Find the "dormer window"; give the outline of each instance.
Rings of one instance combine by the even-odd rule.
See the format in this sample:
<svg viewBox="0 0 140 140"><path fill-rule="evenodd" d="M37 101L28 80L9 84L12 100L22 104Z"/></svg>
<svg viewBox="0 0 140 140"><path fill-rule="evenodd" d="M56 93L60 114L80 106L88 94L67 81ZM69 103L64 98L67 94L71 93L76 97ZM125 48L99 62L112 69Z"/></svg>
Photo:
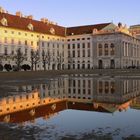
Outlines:
<svg viewBox="0 0 140 140"><path fill-rule="evenodd" d="M93 30L93 34L96 34L98 31L95 27Z"/></svg>
<svg viewBox="0 0 140 140"><path fill-rule="evenodd" d="M54 28L50 28L50 32L51 34L55 34L55 29Z"/></svg>
<svg viewBox="0 0 140 140"><path fill-rule="evenodd" d="M30 23L31 24L27 24L29 25L27 26L29 30L33 31L34 29L33 25Z"/></svg>
<svg viewBox="0 0 140 140"><path fill-rule="evenodd" d="M1 20L1 24L4 26L8 26L7 19L6 18L2 18Z"/></svg>

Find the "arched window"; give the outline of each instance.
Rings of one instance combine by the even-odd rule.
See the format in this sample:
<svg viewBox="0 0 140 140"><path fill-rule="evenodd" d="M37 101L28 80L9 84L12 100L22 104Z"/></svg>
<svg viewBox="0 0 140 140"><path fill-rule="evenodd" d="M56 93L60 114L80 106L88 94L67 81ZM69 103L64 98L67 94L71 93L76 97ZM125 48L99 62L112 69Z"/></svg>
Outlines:
<svg viewBox="0 0 140 140"><path fill-rule="evenodd" d="M34 29L33 25L30 23L31 24L27 24L29 25L27 26L29 30L33 31Z"/></svg>
<svg viewBox="0 0 140 140"><path fill-rule="evenodd" d="M103 89L105 89L105 93L109 93L109 82L107 81L105 81L105 86L104 84L105 88Z"/></svg>
<svg viewBox="0 0 140 140"><path fill-rule="evenodd" d="M112 94L115 92L115 82L112 81L110 84L111 86L110 85L110 90Z"/></svg>
<svg viewBox="0 0 140 140"><path fill-rule="evenodd" d="M1 20L1 24L4 26L8 26L7 19L6 18L2 18Z"/></svg>
<svg viewBox="0 0 140 140"><path fill-rule="evenodd" d="M108 54L108 44L105 44L104 46L105 56L109 55Z"/></svg>
<svg viewBox="0 0 140 140"><path fill-rule="evenodd" d="M102 44L99 44L98 47L98 55L101 56L102 56Z"/></svg>
<svg viewBox="0 0 140 140"><path fill-rule="evenodd" d="M115 54L115 47L113 43L111 43L110 48L110 54L113 55Z"/></svg>
<svg viewBox="0 0 140 140"><path fill-rule="evenodd" d="M103 91L103 85L102 81L99 81L98 86L98 93L102 93Z"/></svg>

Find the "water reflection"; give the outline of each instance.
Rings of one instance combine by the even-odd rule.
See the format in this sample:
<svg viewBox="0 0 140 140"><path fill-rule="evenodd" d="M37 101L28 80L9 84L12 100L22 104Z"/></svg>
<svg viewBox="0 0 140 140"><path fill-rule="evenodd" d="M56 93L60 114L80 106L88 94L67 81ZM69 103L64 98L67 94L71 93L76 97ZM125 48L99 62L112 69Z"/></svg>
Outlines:
<svg viewBox="0 0 140 140"><path fill-rule="evenodd" d="M140 80L134 79L136 80L130 79L125 79L117 77L111 78L113 77L96 77L96 78L86 75L88 76L74 76L60 77L56 79L52 79L46 84L30 85L18 86L14 89L18 94L12 96L4 97L0 99L0 121L17 123L32 120L33 122L36 118L43 117L45 120L55 115L60 111L68 109L95 111L100 112L112 113L116 111L126 111L130 107L139 109L140 104L138 96L140 95Z"/></svg>
<svg viewBox="0 0 140 140"><path fill-rule="evenodd" d="M39 84L21 85L0 85L7 90L12 89L11 92L7 92L7 94L2 94L3 90L0 91L1 94L0 99L0 121L5 124L10 123L18 124L20 126L24 126L30 123L34 124L41 123L40 126L42 125L40 118L45 121L49 121L49 119L51 123L56 123L62 126L69 125L68 135L71 130L75 131L80 130L85 133L84 127L89 131L84 134L78 134L83 135L83 139L90 136L99 137L99 134L103 138L104 136L110 139L111 138L116 135L120 135L122 127L126 127L126 134L129 132L129 134L139 134L139 123L138 119L140 116L140 112L132 111L135 110L139 111L140 107L140 80L135 78L124 77L111 77L107 76L103 77L95 77L91 75L72 75L70 76L64 76L53 79L49 79L46 83L43 82ZM129 130L127 124L124 120L125 118L131 125L133 127ZM102 131L107 132L102 135L97 133ZM62 124L59 124L61 117L64 121ZM74 133L70 138L76 137ZM56 130L56 124L52 129ZM5 126L0 124L0 127L5 127ZM135 124L131 119L130 118L135 120ZM114 116L114 120L112 120L112 115ZM118 114L123 114L121 115L118 118ZM80 112L72 112L74 111L82 111ZM45 129L41 129L41 131L45 131ZM44 134L41 138L39 139L43 139ZM89 114L89 112L93 113L95 114ZM73 116L75 119L71 120ZM50 119L55 118L54 121ZM112 127L115 129L111 131ZM63 134L65 130L61 132ZM122 131L123 135L125 133ZM58 133L61 133L59 130ZM64 139L66 138L64 135ZM5 134L1 135L4 136ZM110 130L110 132L107 131Z"/></svg>

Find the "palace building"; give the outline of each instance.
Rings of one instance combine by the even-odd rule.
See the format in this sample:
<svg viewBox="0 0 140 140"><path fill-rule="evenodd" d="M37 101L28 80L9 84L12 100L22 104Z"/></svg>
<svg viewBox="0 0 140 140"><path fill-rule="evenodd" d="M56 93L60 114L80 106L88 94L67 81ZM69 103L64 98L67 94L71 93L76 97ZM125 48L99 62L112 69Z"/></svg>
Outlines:
<svg viewBox="0 0 140 140"><path fill-rule="evenodd" d="M27 16L23 16L22 12L18 12L14 15L10 14L2 8L0 8L0 65L4 66L7 64L13 68L17 67L24 65L28 65L34 70L50 70L73 69L87 69L110 68L118 68L139 67L140 63L140 41L138 35L134 34L130 27L130 31L126 26L124 26L120 23L116 25L112 23L104 23L92 25L79 26L71 27L64 27L60 26L53 22L43 17L40 21L35 20L32 15ZM24 58L25 60L20 60ZM19 58L22 56L23 58Z"/></svg>

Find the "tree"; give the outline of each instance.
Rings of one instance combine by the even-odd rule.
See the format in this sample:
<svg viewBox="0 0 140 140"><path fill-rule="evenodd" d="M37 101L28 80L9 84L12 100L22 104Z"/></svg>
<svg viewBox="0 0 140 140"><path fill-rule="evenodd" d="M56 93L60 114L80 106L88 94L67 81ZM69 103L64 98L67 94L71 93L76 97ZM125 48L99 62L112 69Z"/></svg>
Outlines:
<svg viewBox="0 0 140 140"><path fill-rule="evenodd" d="M25 64L20 67L25 71L30 70L32 68L27 64Z"/></svg>
<svg viewBox="0 0 140 140"><path fill-rule="evenodd" d="M17 71L19 71L21 68L21 66L23 62L26 58L24 54L23 54L20 49L21 48L17 49L16 54L14 57L15 63L17 67Z"/></svg>
<svg viewBox="0 0 140 140"><path fill-rule="evenodd" d="M46 70L46 65L47 63L50 68L51 56L49 49L46 53L43 49L42 54L42 61L44 70Z"/></svg>
<svg viewBox="0 0 140 140"><path fill-rule="evenodd" d="M6 70L7 71L13 70L12 69L12 68L10 64L5 64L4 67Z"/></svg>
<svg viewBox="0 0 140 140"><path fill-rule="evenodd" d="M3 71L3 66L4 65L0 64L0 71Z"/></svg>
<svg viewBox="0 0 140 140"><path fill-rule="evenodd" d="M36 51L31 50L31 67L32 71L35 65L35 72L37 68L37 65L39 62L40 61L39 52L38 50Z"/></svg>
<svg viewBox="0 0 140 140"><path fill-rule="evenodd" d="M62 55L62 53L59 53L57 57L58 69L59 70L60 70L62 65L64 61L64 59Z"/></svg>

